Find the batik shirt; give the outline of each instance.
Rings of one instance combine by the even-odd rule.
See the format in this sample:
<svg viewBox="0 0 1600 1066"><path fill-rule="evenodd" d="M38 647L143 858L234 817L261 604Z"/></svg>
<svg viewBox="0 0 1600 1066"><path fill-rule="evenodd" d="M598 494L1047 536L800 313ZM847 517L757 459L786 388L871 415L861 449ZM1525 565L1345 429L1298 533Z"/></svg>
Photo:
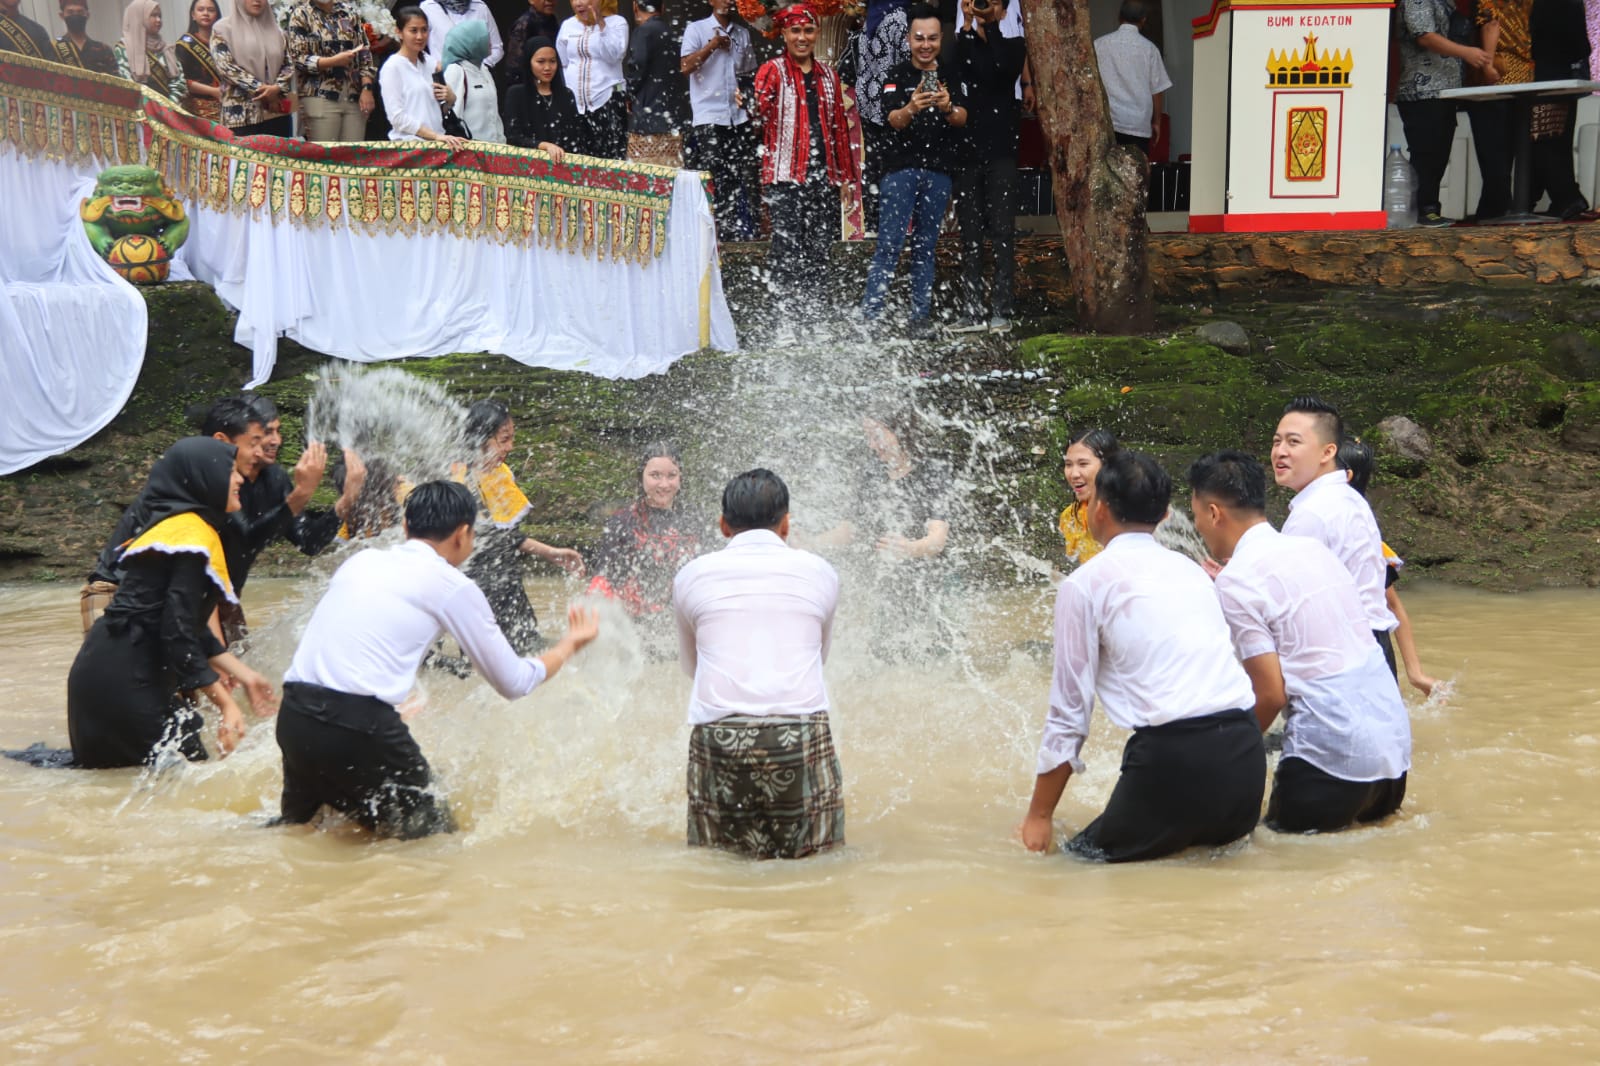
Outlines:
<svg viewBox="0 0 1600 1066"><path fill-rule="evenodd" d="M363 86L372 86L376 92L377 68L369 49L363 52L353 66L317 70L318 58L329 58L353 48L366 48L368 43L359 18L347 0L335 0L331 11L326 12L308 0L293 8L285 32L288 57L299 75L298 93L302 98L317 97L336 102L355 102Z"/></svg>
<svg viewBox="0 0 1600 1066"><path fill-rule="evenodd" d="M117 77L117 64L115 54L109 45L87 38L81 48L64 35L55 40L55 54L60 63L94 72Z"/></svg>
<svg viewBox="0 0 1600 1066"><path fill-rule="evenodd" d="M1462 83L1462 61L1456 58L1441 55L1419 45L1416 39L1430 33L1447 38L1452 7L1449 0L1402 0L1397 11L1397 33L1401 65L1396 100L1408 102L1436 98L1441 90L1459 88Z"/></svg>
<svg viewBox="0 0 1600 1066"><path fill-rule="evenodd" d="M263 102L253 99L265 83L252 73L243 69L234 58L230 47L223 37L213 36L211 50L217 69L223 75L224 93L220 109L222 123L231 128L254 125L286 114L282 110L270 110ZM278 86L285 97L292 93L294 69L286 49L284 63L270 81Z"/></svg>
<svg viewBox="0 0 1600 1066"><path fill-rule="evenodd" d="M1481 27L1497 21L1499 27L1499 36L1495 56L1495 63L1502 84L1526 83L1533 80L1532 47L1529 23L1531 0L1478 0L1477 22Z"/></svg>

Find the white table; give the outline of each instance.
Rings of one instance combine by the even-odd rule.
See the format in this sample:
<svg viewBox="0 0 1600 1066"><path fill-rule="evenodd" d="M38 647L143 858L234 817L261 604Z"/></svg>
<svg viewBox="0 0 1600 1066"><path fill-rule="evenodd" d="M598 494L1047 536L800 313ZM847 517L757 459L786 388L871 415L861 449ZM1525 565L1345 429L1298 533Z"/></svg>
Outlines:
<svg viewBox="0 0 1600 1066"><path fill-rule="evenodd" d="M1600 91L1600 81L1566 79L1548 81L1460 88L1440 91L1437 98L1462 101L1512 100L1513 134L1515 141L1515 173L1510 214L1494 222L1501 224L1550 223L1550 218L1532 214L1532 157L1531 120L1533 104L1543 99L1588 95Z"/></svg>

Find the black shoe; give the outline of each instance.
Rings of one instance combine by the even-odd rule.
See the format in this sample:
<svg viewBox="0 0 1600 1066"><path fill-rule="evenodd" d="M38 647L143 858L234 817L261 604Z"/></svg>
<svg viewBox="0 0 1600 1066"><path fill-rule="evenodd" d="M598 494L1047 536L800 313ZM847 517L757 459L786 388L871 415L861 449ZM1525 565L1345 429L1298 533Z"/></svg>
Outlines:
<svg viewBox="0 0 1600 1066"><path fill-rule="evenodd" d="M1428 228L1440 228L1453 226L1456 221L1442 215L1436 210L1432 210L1419 215L1418 226Z"/></svg>

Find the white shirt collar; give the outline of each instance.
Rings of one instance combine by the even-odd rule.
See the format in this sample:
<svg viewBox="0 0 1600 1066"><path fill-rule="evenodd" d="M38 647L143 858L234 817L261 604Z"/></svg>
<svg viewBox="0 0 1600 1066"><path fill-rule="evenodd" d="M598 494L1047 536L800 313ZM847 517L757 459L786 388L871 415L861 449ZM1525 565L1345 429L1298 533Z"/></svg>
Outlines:
<svg viewBox="0 0 1600 1066"><path fill-rule="evenodd" d="M1330 484L1348 484L1348 473L1342 469L1336 469L1326 474L1320 475L1301 489L1290 502L1289 506L1292 510L1302 499L1319 490L1319 486L1325 488Z"/></svg>
<svg viewBox="0 0 1600 1066"><path fill-rule="evenodd" d="M754 547L764 545L787 546L785 540L772 530L762 529L744 530L730 539L727 548L744 547Z"/></svg>

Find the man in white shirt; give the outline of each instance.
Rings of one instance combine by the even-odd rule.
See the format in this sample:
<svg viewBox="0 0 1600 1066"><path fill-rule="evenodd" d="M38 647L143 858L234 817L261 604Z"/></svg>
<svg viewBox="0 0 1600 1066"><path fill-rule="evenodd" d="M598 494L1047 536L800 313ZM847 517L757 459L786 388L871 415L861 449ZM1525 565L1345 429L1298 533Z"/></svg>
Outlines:
<svg viewBox="0 0 1600 1066"><path fill-rule="evenodd" d="M482 66L489 69L499 63L505 54L504 44L496 21L484 0L422 0L419 6L429 22L429 42L424 56L429 75L438 70L448 32L455 26L469 19L483 22L487 25L490 43L489 53Z"/></svg>
<svg viewBox="0 0 1600 1066"><path fill-rule="evenodd" d="M723 240L747 240L754 235L757 178L754 167L758 147L740 87L740 79L748 79L758 66L747 27L732 21L734 0L710 0L711 15L685 26L681 47L680 71L688 78L693 127L689 157L690 166L712 174L715 216L719 235Z"/></svg>
<svg viewBox="0 0 1600 1066"><path fill-rule="evenodd" d="M414 687L417 668L443 630L457 641L485 679L506 699L518 699L552 676L599 632L595 612L571 608L567 635L537 658L519 658L498 628L482 591L458 569L473 549L476 503L470 491L455 482L439 481L419 485L406 500L406 542L394 548L362 550L340 566L315 609L286 675L276 735L285 762L280 821L295 824L310 822L326 804L379 835L411 839L455 828L448 808L430 791L430 768L397 709Z"/></svg>
<svg viewBox="0 0 1600 1066"><path fill-rule="evenodd" d="M1096 696L1114 725L1135 731L1124 747L1120 776L1104 811L1066 846L1084 857L1116 863L1159 858L1196 845L1221 846L1249 834L1259 818L1266 773L1262 734L1249 710L1254 700L1250 681L1234 657L1228 628L1209 578L1190 558L1159 546L1151 534L1170 509L1171 480L1153 458L1124 449L1103 460L1086 518L1090 534L1106 548L1063 581L1055 605L1054 667L1049 709L1036 765L1037 781L1020 833L1030 851L1048 851L1053 834L1052 817L1071 773L1082 770L1081 753Z"/></svg>
<svg viewBox="0 0 1600 1066"><path fill-rule="evenodd" d="M1161 97L1172 85L1158 47L1141 33L1147 17L1146 0L1122 0L1118 29L1095 40L1096 58L1102 82L1105 88L1117 143L1136 147L1148 156L1156 116L1161 114Z"/></svg>
<svg viewBox="0 0 1600 1066"><path fill-rule="evenodd" d="M1406 709L1380 652L1366 636L1363 612L1352 579L1337 558L1317 540L1280 534L1266 521L1266 473L1253 456L1226 450L1197 461L1189 471L1193 520L1213 557L1227 562L1214 584L1238 654L1255 690L1255 716L1264 732L1282 711L1285 717L1284 744L1265 818L1268 828L1284 832L1329 832L1380 819L1396 811L1404 799L1412 741Z"/></svg>
<svg viewBox="0 0 1600 1066"><path fill-rule="evenodd" d="M1356 585L1368 628L1383 652L1392 675L1397 672L1390 634L1398 624L1385 599L1386 570L1381 533L1368 503L1348 482L1347 473L1338 466L1338 448L1345 432L1338 410L1317 397L1300 397L1287 404L1273 438L1271 456L1275 482L1296 492L1282 532L1320 540L1345 565Z"/></svg>
<svg viewBox="0 0 1600 1066"><path fill-rule="evenodd" d="M788 546L789 494L784 482L770 470L758 469L736 476L724 489L720 525L728 546L690 562L676 576L673 595L682 668L694 678L689 706L688 844L733 850L755 858L799 858L844 844L844 815L840 770L828 723L829 700L823 674L838 597L838 576L821 557Z"/></svg>

